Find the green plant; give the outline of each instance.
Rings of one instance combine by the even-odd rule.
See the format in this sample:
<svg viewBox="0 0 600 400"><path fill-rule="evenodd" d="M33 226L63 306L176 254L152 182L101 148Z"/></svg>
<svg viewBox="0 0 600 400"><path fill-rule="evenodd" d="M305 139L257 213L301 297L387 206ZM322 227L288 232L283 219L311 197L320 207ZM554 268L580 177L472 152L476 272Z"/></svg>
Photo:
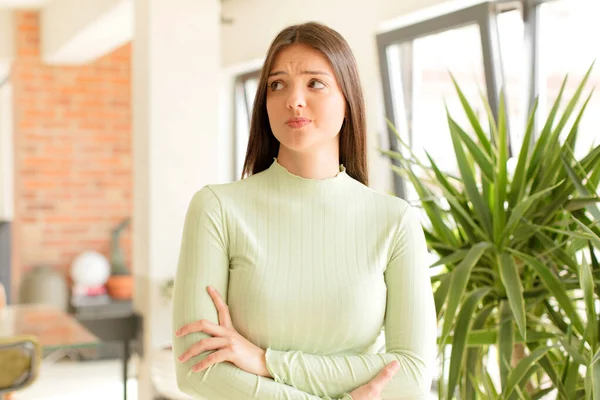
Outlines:
<svg viewBox="0 0 600 400"><path fill-rule="evenodd" d="M124 252L120 244L120 236L122 232L130 223L130 219L126 218L121 222L112 230L111 235L110 253L111 275L116 276L122 276L130 274L129 269L127 267Z"/></svg>
<svg viewBox="0 0 600 400"><path fill-rule="evenodd" d="M592 94L575 110L591 71L591 66L560 116L558 111L567 81L563 81L560 93L538 135L533 132L538 103L531 111L513 175L507 170L508 152L508 135L502 94L496 121L484 97L488 130L484 129L473 108L454 79L454 85L470 125L470 135L447 113L448 124L460 176L454 176L441 170L428 153L427 163L420 161L396 131L402 150L397 152L381 150L383 154L400 161L401 167L392 166L395 172L408 179L415 188L428 221L424 229L429 248L441 258L430 267L444 266L443 271L432 277L438 318L442 327L439 348L446 369L439 390L440 398L462 398L537 399L555 389L560 399L600 399L599 322L596 308L600 298L600 267L593 248L600 249L600 212L597 207L600 176L600 145L578 160L574 155L579 123ZM487 367L490 346L497 350L500 387L496 386ZM453 344L447 364L444 350L448 344Z"/></svg>
<svg viewBox="0 0 600 400"><path fill-rule="evenodd" d="M173 294L174 280L173 278L169 278L163 282L160 287L160 291L163 298L167 301L171 301L172 299Z"/></svg>

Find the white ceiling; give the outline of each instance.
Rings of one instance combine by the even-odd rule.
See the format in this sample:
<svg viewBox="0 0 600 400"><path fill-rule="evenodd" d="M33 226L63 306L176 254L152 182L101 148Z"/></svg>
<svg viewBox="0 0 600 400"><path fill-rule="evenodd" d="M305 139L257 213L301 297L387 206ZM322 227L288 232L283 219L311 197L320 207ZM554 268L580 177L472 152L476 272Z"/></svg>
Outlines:
<svg viewBox="0 0 600 400"><path fill-rule="evenodd" d="M41 8L52 0L0 0L0 8L8 8L31 9L36 9Z"/></svg>

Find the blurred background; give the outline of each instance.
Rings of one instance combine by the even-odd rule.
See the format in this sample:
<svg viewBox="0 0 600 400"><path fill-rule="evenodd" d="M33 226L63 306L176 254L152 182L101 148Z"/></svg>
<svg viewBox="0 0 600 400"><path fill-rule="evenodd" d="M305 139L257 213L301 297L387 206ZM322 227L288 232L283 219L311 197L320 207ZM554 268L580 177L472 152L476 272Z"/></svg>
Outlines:
<svg viewBox="0 0 600 400"><path fill-rule="evenodd" d="M247 143L249 120L260 67L271 40L286 25L313 20L322 22L339 31L349 42L357 58L368 111L370 187L414 201L416 190L392 171L390 159L378 149L398 150L397 140L385 122L388 118L419 157L425 158L424 148L447 173L458 173L444 107L455 113L461 106L450 76L451 72L480 113L480 93L497 113L500 89L504 88L512 150L516 153L535 97L539 96L539 116L545 116L557 96L565 73L573 77L564 90L571 94L598 55L600 0L449 1L445 0L38 0L0 0L0 279L7 299L0 317L0 339L36 335L42 358L37 379L12 394L14 399L119 399L126 394L132 399L187 398L175 388L171 349L170 286L176 267L184 216L191 196L205 184L239 180ZM594 96L580 125L576 154L583 154L599 141L600 99ZM589 86L600 84L600 68L592 70Z"/></svg>

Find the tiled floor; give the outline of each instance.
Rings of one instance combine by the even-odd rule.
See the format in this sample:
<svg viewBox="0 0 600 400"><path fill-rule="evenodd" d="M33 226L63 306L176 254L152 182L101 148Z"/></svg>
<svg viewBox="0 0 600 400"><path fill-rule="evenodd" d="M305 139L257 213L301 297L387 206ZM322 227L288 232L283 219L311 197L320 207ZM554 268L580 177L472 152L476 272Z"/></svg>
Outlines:
<svg viewBox="0 0 600 400"><path fill-rule="evenodd" d="M108 361L78 362L62 361L53 363L43 362L40 371L40 376L30 387L22 391L14 393L13 400L119 400L123 398L123 387L121 377L122 365L119 360L106 360ZM135 362L133 359L130 365L130 377L128 381L128 399L137 400L137 382L135 378Z"/></svg>
<svg viewBox="0 0 600 400"><path fill-rule="evenodd" d="M122 365L120 360L92 361L80 362L64 360L57 362L43 361L40 371L40 375L33 385L22 391L14 393L13 400L122 400L123 389L121 377ZM128 400L137 400L137 383L135 376L136 357L134 355L130 363L128 385ZM433 400L438 398L432 393L427 400Z"/></svg>

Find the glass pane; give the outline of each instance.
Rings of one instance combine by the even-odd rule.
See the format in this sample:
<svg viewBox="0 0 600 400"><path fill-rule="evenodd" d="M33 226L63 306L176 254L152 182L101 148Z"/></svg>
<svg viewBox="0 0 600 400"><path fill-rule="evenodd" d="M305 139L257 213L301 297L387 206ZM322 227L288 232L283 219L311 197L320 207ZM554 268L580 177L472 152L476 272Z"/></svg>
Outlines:
<svg viewBox="0 0 600 400"><path fill-rule="evenodd" d="M469 133L471 130L452 82L450 74L454 76L462 90L478 115L485 119L485 111L480 94L486 95L480 32L478 26L470 25L417 39L411 44L400 44L389 47L388 54L393 101L396 112L395 125L405 141L409 142L414 153L422 160L426 160L425 150L429 153L440 168L449 173L459 175L447 122L446 106L451 116ZM418 197L413 188L407 185L407 201L415 201Z"/></svg>
<svg viewBox="0 0 600 400"><path fill-rule="evenodd" d="M246 80L244 85L246 94L248 110L252 111L253 107L254 99L257 91L258 85L258 78L251 78Z"/></svg>
<svg viewBox="0 0 600 400"><path fill-rule="evenodd" d="M508 112L510 133L511 134L513 155L517 158L525 131L527 120L529 114L527 78L524 67L526 58L524 44L524 25L520 9L502 13L497 16L501 54L504 76L504 90Z"/></svg>
<svg viewBox="0 0 600 400"><path fill-rule="evenodd" d="M600 24L598 24L598 15L600 15L600 2L596 0L556 0L542 5L540 9L540 75L541 79L540 96L540 104L543 108L545 117L555 100L565 75L569 73L569 78L563 99L568 99L572 96L586 71L594 60L600 59L600 47L597 40L600 35ZM600 134L598 128L600 124L600 97L596 92L588 105L580 125L575 153L578 158L587 153L593 144L600 145ZM596 63L583 96L587 96L592 88L600 86L600 66ZM563 101L562 111L568 101Z"/></svg>
<svg viewBox="0 0 600 400"><path fill-rule="evenodd" d="M235 164L235 179L240 179L246 153L249 135L250 122L254 99L256 94L258 82L258 78L249 78L236 85L235 94L235 127L236 125L235 134L236 145Z"/></svg>
<svg viewBox="0 0 600 400"><path fill-rule="evenodd" d="M249 132L249 117L245 101L244 90L243 84L237 84L235 90L235 160L235 164L234 179L236 180L240 179L243 167Z"/></svg>

